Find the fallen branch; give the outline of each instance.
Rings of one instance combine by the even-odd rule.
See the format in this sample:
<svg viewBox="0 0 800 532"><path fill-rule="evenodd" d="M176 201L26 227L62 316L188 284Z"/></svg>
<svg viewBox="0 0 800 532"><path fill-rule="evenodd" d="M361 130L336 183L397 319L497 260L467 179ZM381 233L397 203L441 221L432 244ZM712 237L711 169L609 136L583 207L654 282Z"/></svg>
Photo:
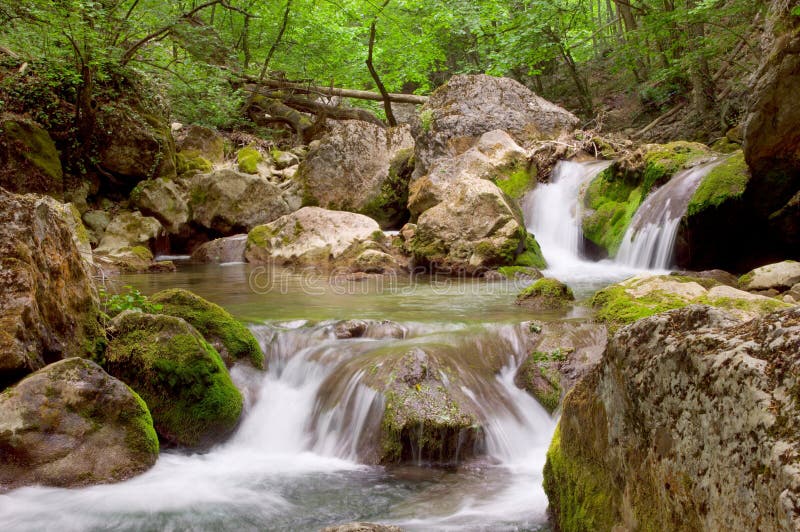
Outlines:
<svg viewBox="0 0 800 532"><path fill-rule="evenodd" d="M383 96L379 93L368 91L317 86L266 78L262 81L255 77L238 75L244 80L250 83L273 89L290 90L299 94L318 94L331 97L335 96L358 99L376 101L384 101ZM419 95L407 94L389 93L387 96L392 103L408 103L418 105L423 105L428 101L428 97Z"/></svg>

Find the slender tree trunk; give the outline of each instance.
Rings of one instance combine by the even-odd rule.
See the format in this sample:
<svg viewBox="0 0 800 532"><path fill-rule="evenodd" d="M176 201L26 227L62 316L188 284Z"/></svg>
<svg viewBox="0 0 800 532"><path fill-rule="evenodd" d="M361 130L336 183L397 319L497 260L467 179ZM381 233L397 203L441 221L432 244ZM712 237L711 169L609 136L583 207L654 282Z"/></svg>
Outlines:
<svg viewBox="0 0 800 532"><path fill-rule="evenodd" d="M700 22L690 24L688 32L692 39L693 47L695 51L691 64L690 71L690 75L692 86L692 101L695 112L699 114L704 114L713 108L715 102L714 95L714 83L710 71L708 61L703 49L705 37L704 24ZM698 1L694 0L687 0L687 9L691 9L695 7Z"/></svg>
<svg viewBox="0 0 800 532"><path fill-rule="evenodd" d="M388 123L391 127L395 127L397 123L392 111L391 102L389 94L381 80L373 64L373 54L376 31L376 26L378 13L370 26L370 33L368 49L368 55L366 63L371 76L375 82L378 89L383 98L384 108ZM381 11L387 6L390 0L385 0L381 7Z"/></svg>

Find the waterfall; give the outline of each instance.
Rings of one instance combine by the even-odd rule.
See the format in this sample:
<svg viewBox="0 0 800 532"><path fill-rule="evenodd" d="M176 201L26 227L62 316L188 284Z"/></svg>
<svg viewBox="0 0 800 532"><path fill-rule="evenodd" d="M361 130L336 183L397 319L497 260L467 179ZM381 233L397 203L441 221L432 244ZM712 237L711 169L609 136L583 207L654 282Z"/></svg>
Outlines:
<svg viewBox="0 0 800 532"><path fill-rule="evenodd" d="M554 168L549 183L540 185L523 198L522 205L524 216L528 230L535 235L550 266L555 268L583 261L580 257L582 239L580 194L581 188L610 165L612 161L598 161L584 162L560 161Z"/></svg>
<svg viewBox="0 0 800 532"><path fill-rule="evenodd" d="M685 213L692 196L706 175L722 161L717 160L678 172L672 179L647 197L638 209L627 229L615 260L620 264L638 268L667 269L673 266L674 246L681 219Z"/></svg>

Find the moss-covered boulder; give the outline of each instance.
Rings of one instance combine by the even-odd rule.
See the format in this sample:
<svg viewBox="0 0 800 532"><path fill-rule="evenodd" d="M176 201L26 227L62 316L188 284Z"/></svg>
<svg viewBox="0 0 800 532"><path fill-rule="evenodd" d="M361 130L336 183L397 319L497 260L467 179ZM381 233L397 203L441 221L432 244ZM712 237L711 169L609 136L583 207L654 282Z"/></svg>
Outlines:
<svg viewBox="0 0 800 532"><path fill-rule="evenodd" d="M621 330L611 339L599 366L566 396L558 429L548 452L543 481L555 525L562 531L609 530L794 530L800 523L800 514L794 501L800 500L800 474L797 431L800 421L797 393L785 393L799 386L795 367L800 342L800 308L787 309L744 323L717 308L694 305L646 318Z"/></svg>
<svg viewBox="0 0 800 532"><path fill-rule="evenodd" d="M185 150L176 154L176 172L179 177L188 178L198 174L211 172L213 168L213 164L199 153L192 150Z"/></svg>
<svg viewBox="0 0 800 532"><path fill-rule="evenodd" d="M14 193L36 193L47 194L57 199L63 199L64 190L62 165L54 142L46 130L31 120L9 114L1 114L0 119L0 186Z"/></svg>
<svg viewBox="0 0 800 532"><path fill-rule="evenodd" d="M160 449L149 410L140 397L122 382L110 376L95 363L81 358L70 358L49 365L25 378L16 385L0 393L0 480L0 490L35 484L65 487L73 487L121 481L143 472L155 464Z"/></svg>
<svg viewBox="0 0 800 532"><path fill-rule="evenodd" d="M247 174L259 174L259 165L265 161L264 157L258 149L252 146L248 146L239 150L236 155L238 171Z"/></svg>
<svg viewBox="0 0 800 532"><path fill-rule="evenodd" d="M176 145L179 155L183 154L185 160L192 159L202 159L208 162L209 166L208 171L212 163L218 164L224 162L224 157L225 139L217 132L212 129L198 125L191 125L180 129L176 134Z"/></svg>
<svg viewBox="0 0 800 532"><path fill-rule="evenodd" d="M100 324L100 315L95 288L86 262L82 257L76 245L77 236L65 220L63 209L54 207L54 199L31 195L14 195L0 188L0 389L48 363L64 358L87 356L101 352L104 346L105 335Z"/></svg>
<svg viewBox="0 0 800 532"><path fill-rule="evenodd" d="M550 366L548 362L557 361L562 355L561 351L550 353L535 351L528 356L519 367L515 376L515 384L529 393L551 414L558 408L562 393L560 382L560 376L557 370Z"/></svg>
<svg viewBox="0 0 800 532"><path fill-rule="evenodd" d="M532 284L521 291L518 295L515 304L538 311L558 311L567 309L575 299L572 291L567 285L556 279L547 277L537 280Z"/></svg>
<svg viewBox="0 0 800 532"><path fill-rule="evenodd" d="M205 339L216 349L228 366L238 361L244 361L259 369L264 369L265 362L263 353L256 339L250 331L223 308L200 297L184 289L177 288L161 291L149 297L152 303L162 305L159 312L184 319L202 334Z"/></svg>
<svg viewBox="0 0 800 532"><path fill-rule="evenodd" d="M607 324L611 330L649 316L669 310L680 308L693 304L704 304L725 309L741 319L749 319L789 306L775 299L750 293L720 284L712 279L707 279L677 276L662 276L640 275L602 289L595 294L592 300L592 304L596 311L596 317Z"/></svg>
<svg viewBox="0 0 800 532"><path fill-rule="evenodd" d="M127 383L144 399L152 414L156 430L162 439L174 445L195 448L205 448L224 439L236 428L242 409L242 396L233 384L220 355L194 328L181 318L127 311L118 315L110 322L109 331L110 341L105 355L104 368L112 375Z"/></svg>
<svg viewBox="0 0 800 532"><path fill-rule="evenodd" d="M702 144L679 141L663 145L653 144L646 145L615 162L595 177L585 191L583 202L586 209L582 222L582 226L584 237L607 252L611 256L615 255L622 241L626 230L639 206L652 189L663 184L680 170L707 160L711 155L710 151Z"/></svg>
<svg viewBox="0 0 800 532"><path fill-rule="evenodd" d="M406 205L408 182L413 163L409 164L413 153L413 140L407 126L387 129L375 124L354 120L336 122L330 125L325 136L311 145L308 155L299 166L295 177L303 186L305 204L331 209L358 212L374 218L385 228L397 228L409 219Z"/></svg>
<svg viewBox="0 0 800 532"><path fill-rule="evenodd" d="M197 175L191 180L189 205L192 213L192 222L220 236L226 236L237 233L247 232L260 225L271 222L284 215L290 213L292 209L284 196L283 190L263 176L246 174L229 169L222 169L210 173Z"/></svg>

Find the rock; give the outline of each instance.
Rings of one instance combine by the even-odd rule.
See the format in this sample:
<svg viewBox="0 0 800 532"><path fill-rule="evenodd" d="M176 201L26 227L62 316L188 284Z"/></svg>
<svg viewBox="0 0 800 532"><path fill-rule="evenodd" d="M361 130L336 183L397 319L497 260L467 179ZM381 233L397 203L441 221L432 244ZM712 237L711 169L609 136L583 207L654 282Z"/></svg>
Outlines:
<svg viewBox="0 0 800 532"><path fill-rule="evenodd" d="M684 307L691 304L705 304L726 309L732 314L741 319L750 319L788 306L775 299L748 293L725 285L720 285L712 279L708 279L674 276L656 276L643 274L626 280L598 291L592 300L592 304L596 311L596 317L607 324L612 331L621 326L664 311Z"/></svg>
<svg viewBox="0 0 800 532"><path fill-rule="evenodd" d="M536 281L532 284L521 291L518 295L516 300L516 304L537 311L559 311L567 309L571 306L571 302L575 299L571 289L565 284L556 279L546 277Z"/></svg>
<svg viewBox="0 0 800 532"><path fill-rule="evenodd" d="M134 205L147 215L155 217L162 224L168 233L176 235L186 231L190 216L190 210L188 204L188 192L176 180L163 178L141 181L132 191L130 197Z"/></svg>
<svg viewBox="0 0 800 532"><path fill-rule="evenodd" d="M106 211L100 210L90 210L83 214L82 219L89 233L91 243L96 246L99 242L107 227L110 223L111 219L110 215Z"/></svg>
<svg viewBox="0 0 800 532"><path fill-rule="evenodd" d="M508 78L497 78L485 75L456 75L435 91L421 110L414 128L416 168L414 178L427 174L436 159L457 156L473 145L474 140L490 130L505 130L519 143L524 146L533 140L558 137L561 133L569 133L578 125L579 119L567 111L537 96L521 84Z"/></svg>
<svg viewBox="0 0 800 532"><path fill-rule="evenodd" d="M176 173L180 178L188 179L198 174L211 172L214 166L210 161L198 153L192 150L176 153Z"/></svg>
<svg viewBox="0 0 800 532"><path fill-rule="evenodd" d="M320 530L322 532L402 532L402 528L395 526L364 522L354 522L345 524L326 527Z"/></svg>
<svg viewBox="0 0 800 532"><path fill-rule="evenodd" d="M498 268L497 272L502 278L517 281L535 281L543 277L541 271L534 267L516 266L505 266Z"/></svg>
<svg viewBox="0 0 800 532"><path fill-rule="evenodd" d="M96 363L80 358L69 358L46 366L0 394L0 483L0 491L34 484L64 487L75 487L126 480L149 469L158 460L159 444L147 406L128 386L107 374Z"/></svg>
<svg viewBox="0 0 800 532"><path fill-rule="evenodd" d="M90 272L93 265L93 258L91 244L91 237L85 226L83 225L80 213L74 204L65 204L48 196L43 196L40 201L48 204L52 209L58 213L63 221L69 229L74 243L89 272Z"/></svg>
<svg viewBox="0 0 800 532"><path fill-rule="evenodd" d="M4 113L0 115L0 186L13 193L34 193L47 194L57 199L63 199L64 190L62 165L54 142L47 131L31 120L14 115Z"/></svg>
<svg viewBox="0 0 800 532"><path fill-rule="evenodd" d="M337 339L362 338L372 338L376 339L389 338L394 338L401 339L405 337L407 331L402 326L396 323L389 321L363 320L355 319L353 320L339 321L334 326L334 333Z"/></svg>
<svg viewBox="0 0 800 532"><path fill-rule="evenodd" d="M164 230L161 224L156 218L143 216L140 212L123 211L114 216L106 228L98 246L95 251L100 254L113 255L123 250L139 247L147 249Z"/></svg>
<svg viewBox="0 0 800 532"><path fill-rule="evenodd" d="M115 274L124 273L122 274L153 272L168 272L175 271L176 267L172 261L154 261L153 253L147 248L143 246L136 246L132 247L124 247L105 252L98 253L94 255L95 264L102 270L105 275Z"/></svg>
<svg viewBox="0 0 800 532"><path fill-rule="evenodd" d="M466 179L458 183L458 187L452 187L444 196L441 202L423 212L418 218L413 237L406 245L418 262L438 271L458 273L476 274L495 267L515 264L529 266L545 267L545 263L534 239L529 237L518 211L496 185L489 181L481 179ZM525 250L532 252L524 255Z"/></svg>
<svg viewBox="0 0 800 532"><path fill-rule="evenodd" d="M247 232L260 225L271 222L291 212L281 189L261 176L245 174L226 169L199 175L191 181L190 198L190 205L192 212L192 220L201 226L223 235Z"/></svg>
<svg viewBox="0 0 800 532"><path fill-rule="evenodd" d="M217 132L209 128L197 125L191 125L186 128L183 128L180 133L176 138L176 144L178 152L190 157L195 157L199 156L213 163L219 164L224 161L224 138Z"/></svg>
<svg viewBox="0 0 800 532"><path fill-rule="evenodd" d="M265 365L263 352L252 333L223 308L183 289L177 288L158 292L150 297L150 302L162 306L161 313L184 319L198 331L218 352L228 367L239 361L244 361L258 369L264 369Z"/></svg>
<svg viewBox="0 0 800 532"><path fill-rule="evenodd" d="M791 289L792 286L800 282L800 262L791 261L787 260L782 262L762 266L751 271L742 276L739 280L739 287L744 290L751 291L764 291L772 289L782 292Z"/></svg>
<svg viewBox="0 0 800 532"><path fill-rule="evenodd" d="M738 278L729 272L718 269L711 269L713 270L695 271L686 271L674 272L673 275L677 275L681 277L692 277L698 279L710 280L722 284L733 287L738 287Z"/></svg>
<svg viewBox="0 0 800 532"><path fill-rule="evenodd" d="M800 308L786 309L743 324L722 310L694 305L643 319L619 331L609 343L600 365L576 386L564 401L561 419L550 448L544 472L544 483L555 525L563 530L793 530L800 527L800 464L797 434L800 423L798 395L786 392L799 386L795 366L800 347Z"/></svg>
<svg viewBox="0 0 800 532"><path fill-rule="evenodd" d="M311 148L308 155L300 165L295 178L303 184L305 203L331 209L358 212L378 218L384 210L405 211L409 173L401 171L411 156L414 144L408 127L402 127L386 129L378 125L360 121L335 121L329 128L330 132ZM377 220L385 226L398 226L407 220L407 213L399 212L385 220Z"/></svg>
<svg viewBox="0 0 800 532"><path fill-rule="evenodd" d="M80 214L81 216L89 211L88 198L93 192L93 184L88 181L82 181L77 184L73 185L69 188L65 189L64 194L64 202L73 204Z"/></svg>
<svg viewBox="0 0 800 532"><path fill-rule="evenodd" d="M65 358L100 355L104 347L105 337L99 322L100 315L94 286L86 265L75 244L76 236L65 221L63 211L54 207L51 199L32 195L14 195L0 188L0 389L48 363Z"/></svg>
<svg viewBox="0 0 800 532"><path fill-rule="evenodd" d="M222 263L245 262L245 251L247 240L247 234L242 234L213 240L205 243L201 245L192 252L192 260L200 262Z"/></svg>
<svg viewBox="0 0 800 532"><path fill-rule="evenodd" d="M259 226L249 232L245 256L249 262L260 263L270 263L287 266L294 265L332 267L346 258L346 253L355 249L362 243L373 239L376 233L383 236L377 223L368 217L354 213L327 210L317 207L305 207L293 213L284 216L269 224Z"/></svg>
<svg viewBox="0 0 800 532"><path fill-rule="evenodd" d="M264 162L264 158L260 151L256 148L251 146L243 148L237 152L237 165L240 172L247 174L259 174L259 166Z"/></svg>
<svg viewBox="0 0 800 532"><path fill-rule="evenodd" d="M169 122L156 111L147 109L139 102L122 103L109 103L98 108L97 119L100 125L95 140L98 147L99 166L122 185L127 186L129 191L140 180L162 177L170 178L176 176L175 146Z"/></svg>
<svg viewBox="0 0 800 532"><path fill-rule="evenodd" d="M403 260L397 256L378 249L366 249L357 255L350 265L350 267L353 271L376 274L401 272L407 270L408 265L407 261Z"/></svg>
<svg viewBox="0 0 800 532"><path fill-rule="evenodd" d="M300 157L296 154L291 152L275 150L271 153L273 162L278 170L283 170L300 164Z"/></svg>
<svg viewBox="0 0 800 532"><path fill-rule="evenodd" d="M181 318L126 311L117 316L110 322L109 331L110 341L105 356L105 369L112 375L126 382L144 399L152 414L156 431L163 440L175 445L193 448L206 448L228 436L236 428L242 409L242 396L233 384L220 356L214 348L205 341L198 331Z"/></svg>

